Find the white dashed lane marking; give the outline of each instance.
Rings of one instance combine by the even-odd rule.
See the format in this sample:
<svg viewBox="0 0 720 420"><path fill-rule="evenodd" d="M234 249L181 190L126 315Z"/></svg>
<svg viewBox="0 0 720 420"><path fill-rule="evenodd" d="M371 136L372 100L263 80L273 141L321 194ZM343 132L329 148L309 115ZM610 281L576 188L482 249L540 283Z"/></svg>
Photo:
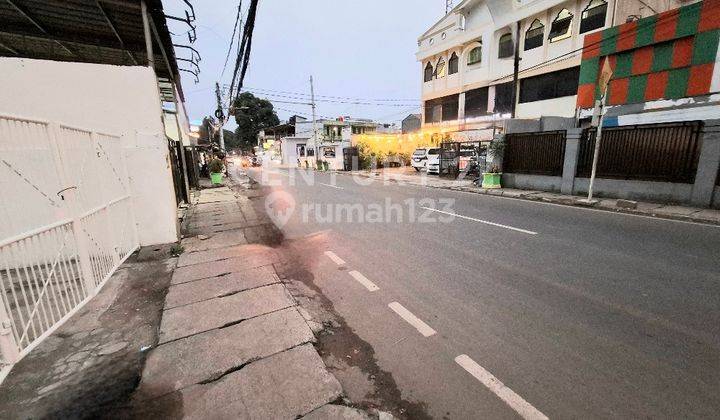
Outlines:
<svg viewBox="0 0 720 420"><path fill-rule="evenodd" d="M536 235L539 233L506 225L505 225L483 220L461 215L455 213L447 212L427 207L421 207L424 209L463 219L485 224L488 225L507 229L531 235Z"/></svg>
<svg viewBox="0 0 720 420"><path fill-rule="evenodd" d="M523 418L529 420L546 420L549 418L538 410L516 393L505 385L493 375L478 364L467 355L461 355L455 358L455 362L468 372L515 411Z"/></svg>
<svg viewBox="0 0 720 420"><path fill-rule="evenodd" d="M323 183L318 183L321 185L337 189L342 190L345 188L341 187L335 185Z"/></svg>
<svg viewBox="0 0 720 420"><path fill-rule="evenodd" d="M325 251L324 255L325 254L327 256L334 262L338 265L343 265L347 263L333 252L331 251Z"/></svg>
<svg viewBox="0 0 720 420"><path fill-rule="evenodd" d="M404 320L417 329L423 336L428 337L436 334L436 331L408 310L398 302L391 302L388 306L395 312Z"/></svg>
<svg viewBox="0 0 720 420"><path fill-rule="evenodd" d="M357 271L350 271L349 274L356 280L369 290L367 291L373 292L379 290L379 287L377 286L363 275Z"/></svg>

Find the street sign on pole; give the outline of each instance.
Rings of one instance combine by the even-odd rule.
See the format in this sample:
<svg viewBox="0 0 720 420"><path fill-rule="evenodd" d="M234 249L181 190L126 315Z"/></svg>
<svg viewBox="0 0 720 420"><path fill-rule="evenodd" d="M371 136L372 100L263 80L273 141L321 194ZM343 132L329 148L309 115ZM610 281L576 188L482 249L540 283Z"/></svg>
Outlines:
<svg viewBox="0 0 720 420"><path fill-rule="evenodd" d="M597 125L597 131L596 135L591 174L588 190L588 196L586 201L589 205L593 203L593 192L596 175L602 136L602 128L604 119L605 109L608 87L613 75L613 71L609 62L609 58L605 58L598 83L601 93L601 100L596 101L595 111L593 117L593 126Z"/></svg>

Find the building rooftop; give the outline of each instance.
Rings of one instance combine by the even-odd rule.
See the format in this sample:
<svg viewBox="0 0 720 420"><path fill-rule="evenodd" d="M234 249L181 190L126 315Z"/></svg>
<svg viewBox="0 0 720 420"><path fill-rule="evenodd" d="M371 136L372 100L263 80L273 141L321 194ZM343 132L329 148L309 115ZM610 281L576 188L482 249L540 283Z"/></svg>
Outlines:
<svg viewBox="0 0 720 420"><path fill-rule="evenodd" d="M5 0L0 3L0 57L13 57L117 65L148 65L141 5L140 0ZM176 81L180 91L177 63L161 0L146 0L152 33L155 68L158 78Z"/></svg>

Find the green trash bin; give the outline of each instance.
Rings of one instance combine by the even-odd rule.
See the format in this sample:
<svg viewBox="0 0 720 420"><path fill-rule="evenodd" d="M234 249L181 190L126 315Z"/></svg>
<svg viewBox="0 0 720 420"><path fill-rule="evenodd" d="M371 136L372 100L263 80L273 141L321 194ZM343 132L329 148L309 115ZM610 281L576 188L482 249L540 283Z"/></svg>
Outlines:
<svg viewBox="0 0 720 420"><path fill-rule="evenodd" d="M222 184L223 180L222 179L222 173L211 173L211 180L213 185L218 185Z"/></svg>
<svg viewBox="0 0 720 420"><path fill-rule="evenodd" d="M501 179L502 173L483 173L483 177L482 188L489 189L497 189L501 188Z"/></svg>

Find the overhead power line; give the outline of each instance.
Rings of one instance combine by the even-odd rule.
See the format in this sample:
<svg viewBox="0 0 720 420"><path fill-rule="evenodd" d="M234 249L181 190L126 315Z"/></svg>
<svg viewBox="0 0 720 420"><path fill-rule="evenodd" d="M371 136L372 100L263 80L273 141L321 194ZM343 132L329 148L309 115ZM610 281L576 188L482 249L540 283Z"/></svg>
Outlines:
<svg viewBox="0 0 720 420"><path fill-rule="evenodd" d="M248 68L251 50L256 14L259 0L251 0L241 39L232 79L230 86L230 106L233 103L243 86L244 79Z"/></svg>
<svg viewBox="0 0 720 420"><path fill-rule="evenodd" d="M294 115L302 116L306 117L311 118L311 115L306 112L303 112L295 110L280 107L274 106L274 109L290 113ZM323 115L318 114L317 116L318 116L324 119L333 119L335 118Z"/></svg>
<svg viewBox="0 0 720 420"><path fill-rule="evenodd" d="M416 99L379 98L381 99L369 98L363 98L339 96L323 95L316 94L315 97L319 98L338 99L355 101L376 102L400 102L419 103L420 101ZM311 95L303 92L289 91L278 90L263 88L249 87L245 87L245 90L251 91L287 94L309 98Z"/></svg>
<svg viewBox="0 0 720 420"><path fill-rule="evenodd" d="M374 106L397 107L419 106L419 104L410 104L388 103L374 103L366 102L333 100L323 99L315 99L316 102L327 103L332 103L354 105ZM282 95L266 94L261 94L265 96L271 96L262 98L271 102L284 103L303 105L311 105L311 102L299 102L302 101L308 101L308 98L296 97L290 97ZM272 96L284 98L284 99L278 99L271 98ZM290 101L285 99L294 99L297 101Z"/></svg>
<svg viewBox="0 0 720 420"><path fill-rule="evenodd" d="M241 24L242 6L242 0L239 0L238 8L234 26L233 28L233 32L230 39L230 43L226 57L222 72L221 71L220 81L222 78L226 70L229 59L235 43L236 35L238 29Z"/></svg>

